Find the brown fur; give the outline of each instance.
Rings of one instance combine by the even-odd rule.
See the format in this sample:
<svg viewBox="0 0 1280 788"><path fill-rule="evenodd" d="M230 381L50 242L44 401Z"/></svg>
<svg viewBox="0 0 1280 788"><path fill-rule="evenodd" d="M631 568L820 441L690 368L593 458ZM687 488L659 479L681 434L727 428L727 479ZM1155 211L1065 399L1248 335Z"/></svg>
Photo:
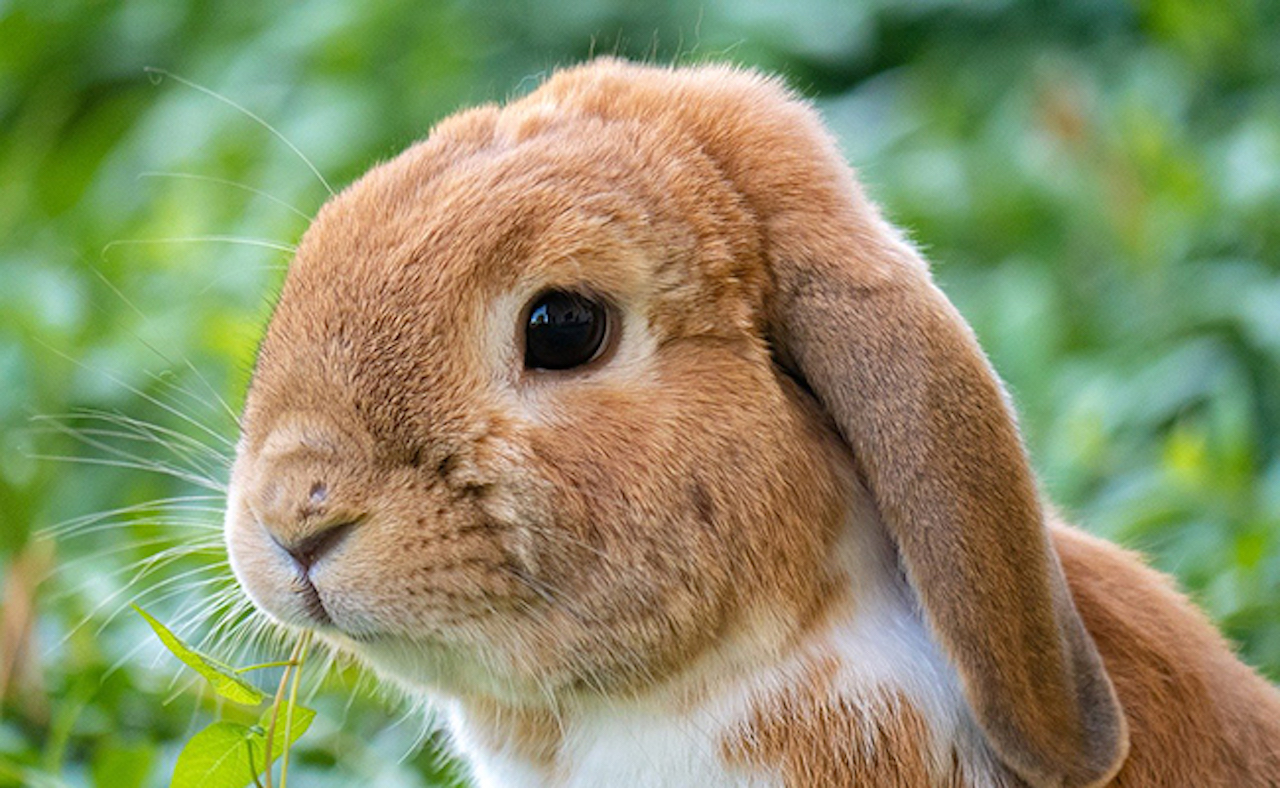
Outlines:
<svg viewBox="0 0 1280 788"><path fill-rule="evenodd" d="M484 739L483 744L495 751L513 753L550 776L557 775L559 752L563 743L559 720L554 711L542 707L517 708L481 697L469 699L467 704L474 728Z"/></svg>
<svg viewBox="0 0 1280 788"><path fill-rule="evenodd" d="M1206 785L1275 781L1275 691L1246 669L1187 605L1132 560L1061 533L1055 548L1008 402L967 326L929 279L926 265L862 194L813 112L770 79L723 67L665 70L605 60L558 74L538 91L504 108L480 107L443 122L427 140L372 171L326 206L302 240L262 346L244 417L227 526L233 566L254 601L284 621L321 630L407 683L467 699L479 726L533 763L557 763L556 711L595 699L634 699L679 682L730 642L749 641L752 665L781 659L851 582L831 561L848 514L853 463L895 545L930 628L958 675L969 710L1004 782L1072 786L1117 785L1178 784L1182 763ZM875 714L804 681L760 701L725 754L730 760L781 769L796 784L955 782L955 770L924 762L925 718L890 689ZM519 309L545 287L577 288L605 296L624 320L618 342L599 363L563 374L522 369ZM302 580L270 543L295 544L339 523L354 523L330 557ZM694 704L734 677L698 681Z"/></svg>
<svg viewBox="0 0 1280 788"><path fill-rule="evenodd" d="M799 678L784 690L757 699L747 720L722 741L723 754L728 762L780 771L786 788L808 788L812 786L882 786L886 788L916 788L923 786L958 788L962 785L959 764L953 757L938 762L930 752L932 733L925 719L904 695L880 697L858 703L840 697L834 681L839 662L832 657L809 664Z"/></svg>
<svg viewBox="0 0 1280 788"><path fill-rule="evenodd" d="M1280 786L1280 697L1274 688L1240 662L1202 614L1174 589L1169 579L1143 566L1136 556L1074 530L1057 529L1053 541L1062 558L1076 603L1099 649L1129 719L1131 754L1111 785L1120 788L1192 786Z"/></svg>

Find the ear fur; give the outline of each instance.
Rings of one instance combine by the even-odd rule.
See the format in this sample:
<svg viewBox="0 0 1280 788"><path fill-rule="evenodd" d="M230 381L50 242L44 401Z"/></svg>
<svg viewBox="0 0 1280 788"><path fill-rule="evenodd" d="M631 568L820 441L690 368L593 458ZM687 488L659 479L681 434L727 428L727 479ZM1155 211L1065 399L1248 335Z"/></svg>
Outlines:
<svg viewBox="0 0 1280 788"><path fill-rule="evenodd" d="M864 197L816 114L772 79L722 66L669 70L605 60L560 73L537 92L537 97L589 116L643 121L695 140L760 221L774 288L765 319L780 359L805 379L837 423L858 461L934 633L959 672L970 707L996 753L1033 787L1103 785L1120 769L1128 751L1127 726L1113 688L1070 596L1058 558L1050 545L1044 512L1005 393L964 321L932 282L923 261Z"/></svg>

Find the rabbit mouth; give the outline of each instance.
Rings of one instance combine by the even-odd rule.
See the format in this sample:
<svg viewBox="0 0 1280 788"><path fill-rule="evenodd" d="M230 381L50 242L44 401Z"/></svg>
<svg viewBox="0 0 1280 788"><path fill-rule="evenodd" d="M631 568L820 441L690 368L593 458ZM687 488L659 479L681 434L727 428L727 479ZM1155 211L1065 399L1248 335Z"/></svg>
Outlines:
<svg viewBox="0 0 1280 788"><path fill-rule="evenodd" d="M335 627L335 622L325 606L319 591L315 585L305 573L297 577L300 588L298 592L302 599L306 615L310 616L319 627Z"/></svg>

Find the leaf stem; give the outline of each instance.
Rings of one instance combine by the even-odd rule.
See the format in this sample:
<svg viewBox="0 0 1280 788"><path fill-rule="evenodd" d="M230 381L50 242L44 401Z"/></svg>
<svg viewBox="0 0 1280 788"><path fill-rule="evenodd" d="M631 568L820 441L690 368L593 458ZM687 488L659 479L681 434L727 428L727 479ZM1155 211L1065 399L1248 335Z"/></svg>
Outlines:
<svg viewBox="0 0 1280 788"><path fill-rule="evenodd" d="M264 788L259 778L258 773L255 767L253 757L253 748L251 740L247 738L244 741L247 751L249 766L255 788Z"/></svg>

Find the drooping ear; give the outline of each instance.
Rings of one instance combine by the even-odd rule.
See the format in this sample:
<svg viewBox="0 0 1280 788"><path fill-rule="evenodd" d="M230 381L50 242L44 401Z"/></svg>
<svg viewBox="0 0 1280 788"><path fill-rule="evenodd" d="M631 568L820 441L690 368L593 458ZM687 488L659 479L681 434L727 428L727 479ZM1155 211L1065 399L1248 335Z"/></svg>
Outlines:
<svg viewBox="0 0 1280 788"><path fill-rule="evenodd" d="M539 91L594 115L639 119L694 138L759 218L774 285L767 321L781 360L804 378L830 413L854 453L934 633L957 670L972 711L998 756L1032 786L1092 786L1106 783L1123 764L1128 744L1125 719L1099 655L1074 606L1049 535L1032 473L1005 393L965 322L931 280L925 263L864 197L815 113L770 79L724 67L666 70L608 61L565 73Z"/></svg>
<svg viewBox="0 0 1280 788"><path fill-rule="evenodd" d="M775 341L831 413L851 446L933 630L959 672L968 701L994 749L1010 767L1033 786L1082 786L1106 784L1128 754L1124 717L1094 644L1079 618L1044 523L1044 515L1012 415L999 384L965 323L904 250L891 242L874 253L898 256L898 270L879 281L868 281L847 270L860 262L856 255L839 265L794 258L777 260L778 291L773 307Z"/></svg>

